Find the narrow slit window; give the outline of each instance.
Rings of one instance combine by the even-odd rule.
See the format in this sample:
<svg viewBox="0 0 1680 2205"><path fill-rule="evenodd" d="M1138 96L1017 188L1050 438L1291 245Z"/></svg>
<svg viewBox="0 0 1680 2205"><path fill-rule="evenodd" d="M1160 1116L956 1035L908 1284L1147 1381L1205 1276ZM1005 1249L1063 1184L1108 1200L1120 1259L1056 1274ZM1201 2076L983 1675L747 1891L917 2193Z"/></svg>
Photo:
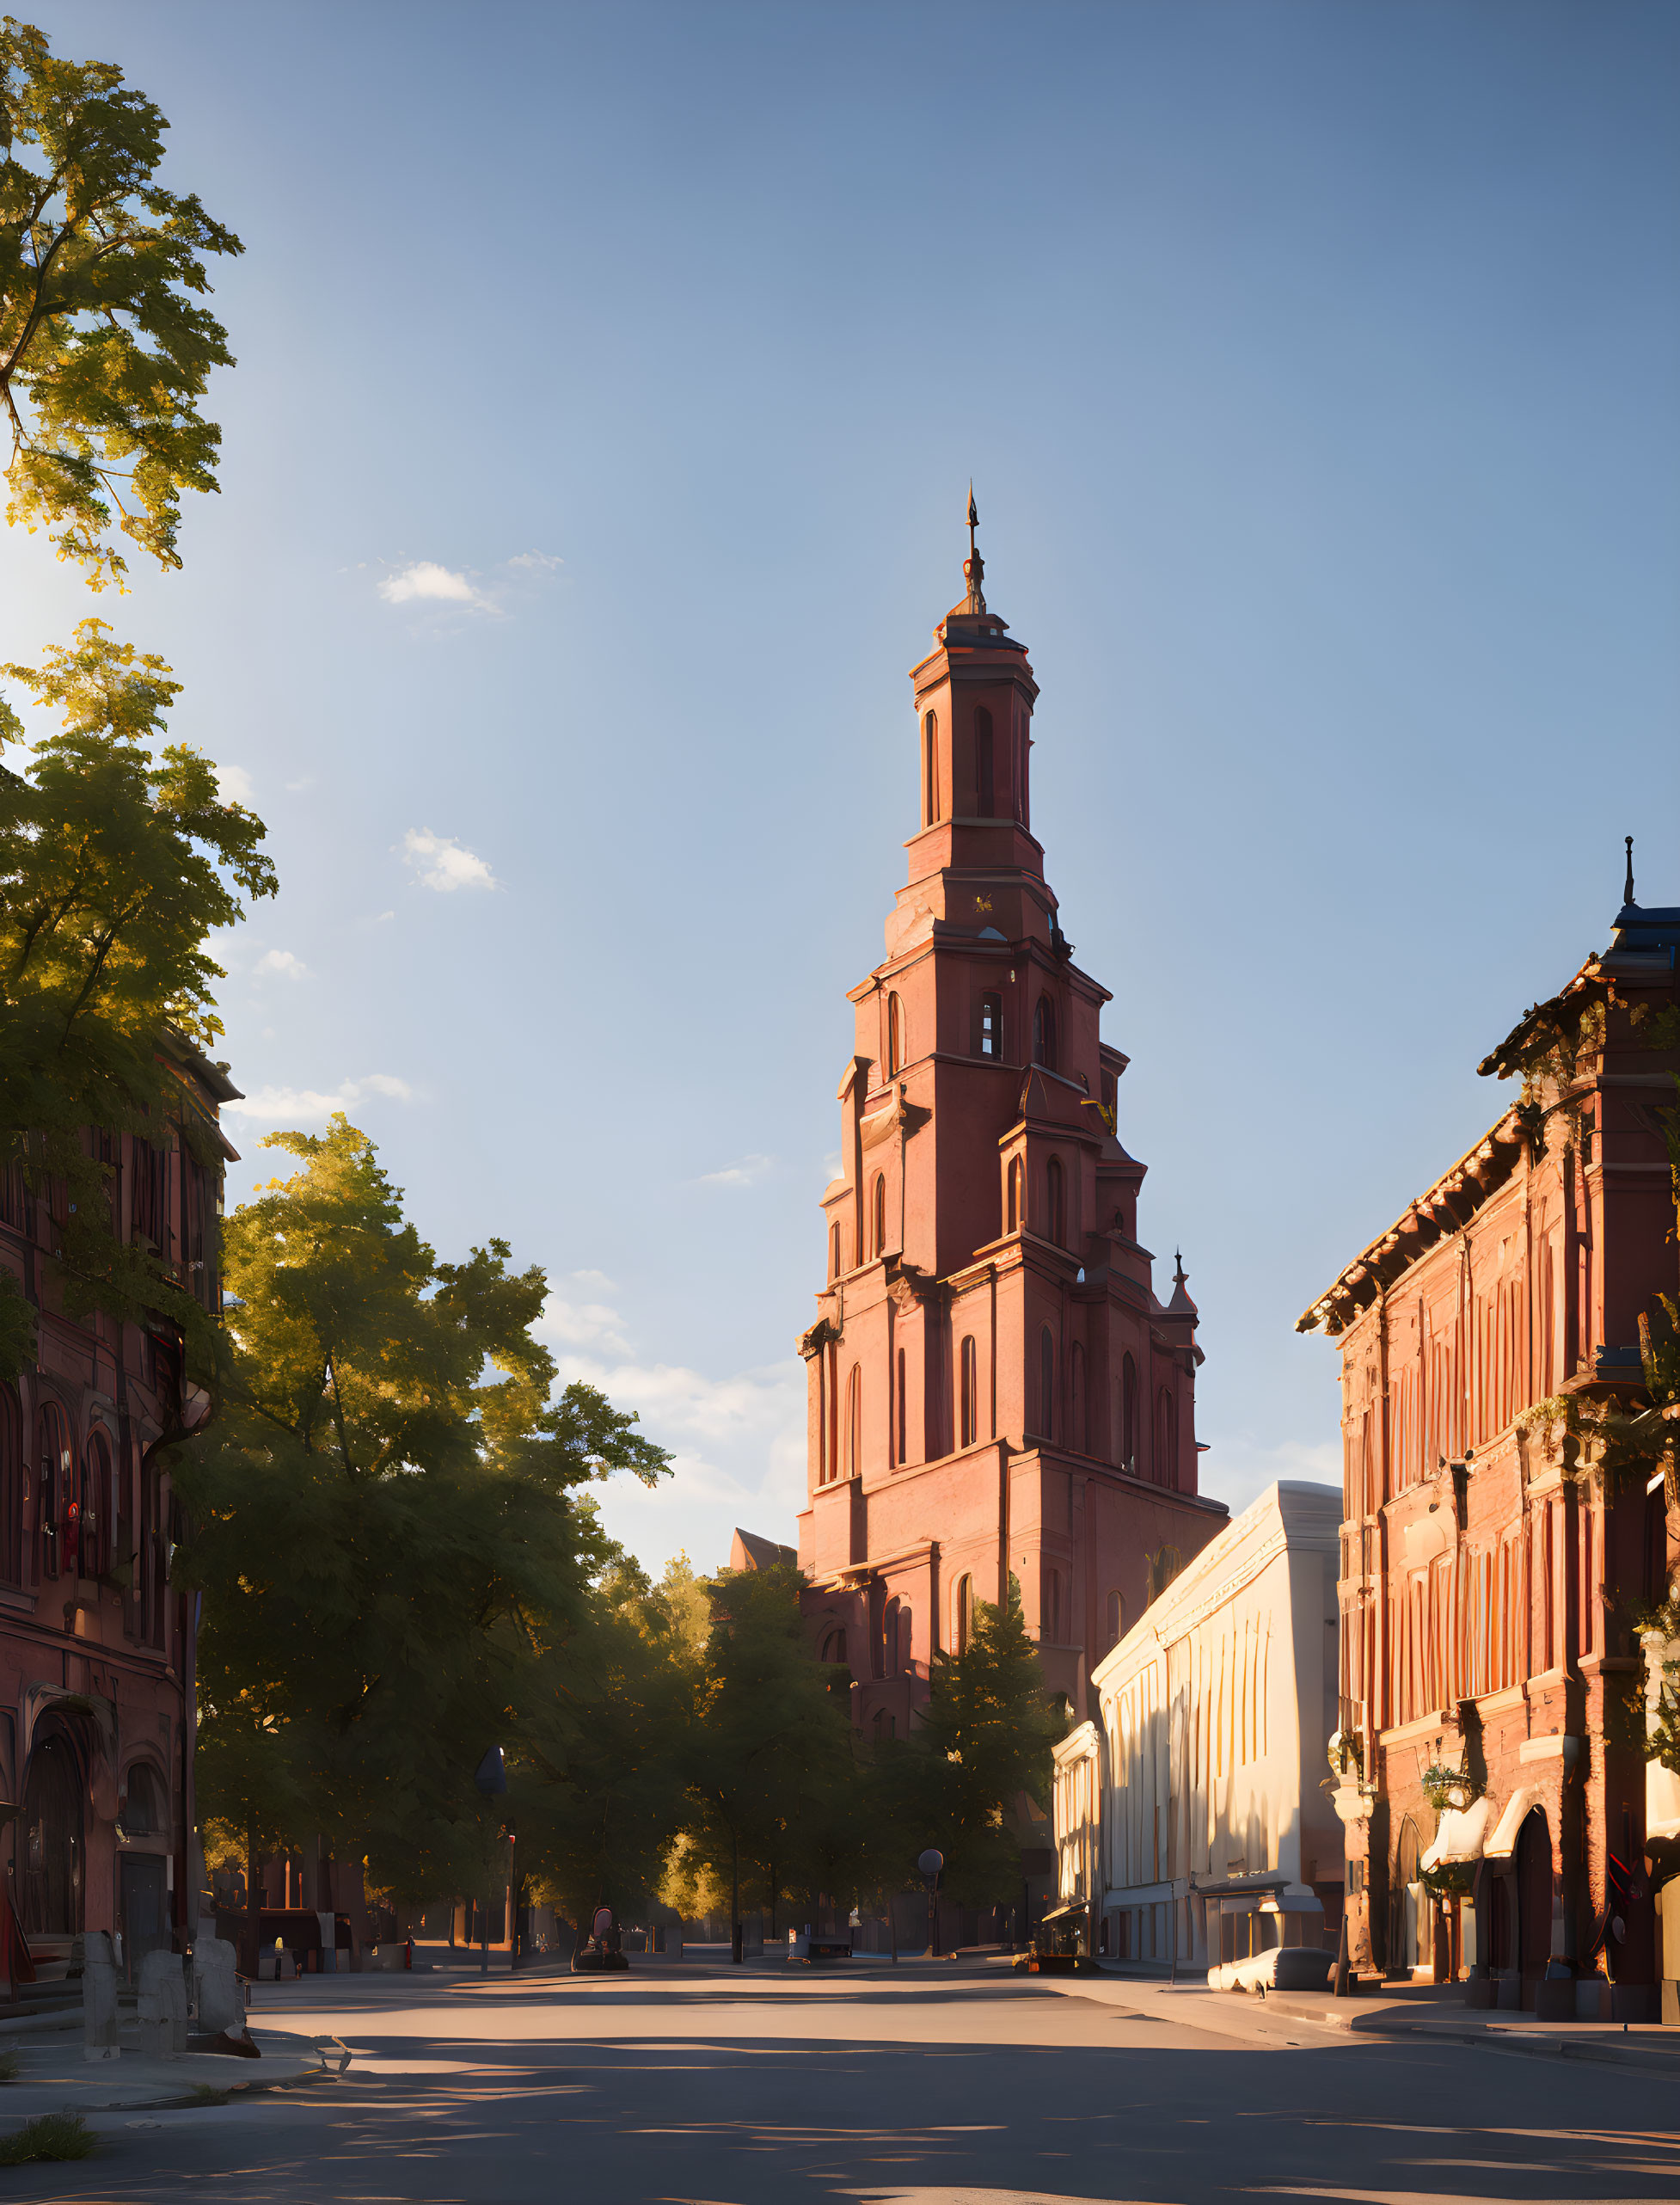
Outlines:
<svg viewBox="0 0 1680 2205"><path fill-rule="evenodd" d="M974 720L976 780L978 817L991 818L995 811L993 722L990 712L985 707L976 707Z"/></svg>
<svg viewBox="0 0 1680 2205"><path fill-rule="evenodd" d="M1053 1336L1049 1327L1041 1330L1039 1387L1039 1435L1049 1441L1054 1439L1054 1407L1056 1380L1056 1351Z"/></svg>
<svg viewBox="0 0 1680 2205"><path fill-rule="evenodd" d="M1002 1006L1001 994L988 992L982 995L980 1004L979 1053L982 1057L998 1060L1002 1059Z"/></svg>
<svg viewBox="0 0 1680 2205"><path fill-rule="evenodd" d="M925 716L923 724L923 810L924 824L930 826L938 822L941 817L938 732L936 714L929 710Z"/></svg>
<svg viewBox="0 0 1680 2205"><path fill-rule="evenodd" d="M886 1244L886 1190L884 1175L878 1173L874 1182L873 1207L874 1254L877 1259L885 1254Z"/></svg>
<svg viewBox="0 0 1680 2205"><path fill-rule="evenodd" d="M978 1359L976 1341L972 1336L965 1336L960 1345L960 1444L965 1449L975 1444L978 1438Z"/></svg>
<svg viewBox="0 0 1680 2205"><path fill-rule="evenodd" d="M1065 1244L1064 1174L1059 1158L1052 1156L1046 1165L1046 1219L1047 1237L1058 1247Z"/></svg>
<svg viewBox="0 0 1680 2205"><path fill-rule="evenodd" d="M1047 1069L1055 1070L1057 1059L1055 1007L1049 995L1044 995L1039 998L1034 1011L1033 1024L1033 1061Z"/></svg>
<svg viewBox="0 0 1680 2205"><path fill-rule="evenodd" d="M896 1402L897 1421L897 1440L896 1460L901 1465L906 1459L906 1441L907 1421L905 1395L905 1379L906 1360L904 1350L901 1348L897 1351L896 1364L897 1398Z"/></svg>

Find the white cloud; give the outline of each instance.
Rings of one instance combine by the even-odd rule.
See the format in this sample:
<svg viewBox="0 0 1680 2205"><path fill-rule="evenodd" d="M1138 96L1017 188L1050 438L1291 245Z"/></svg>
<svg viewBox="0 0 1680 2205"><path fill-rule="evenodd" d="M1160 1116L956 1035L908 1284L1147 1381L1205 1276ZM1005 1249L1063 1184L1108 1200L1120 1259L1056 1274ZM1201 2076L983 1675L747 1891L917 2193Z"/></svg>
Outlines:
<svg viewBox="0 0 1680 2205"><path fill-rule="evenodd" d="M283 949L270 949L260 959L254 970L258 976L271 975L300 980L310 976L309 968L293 952Z"/></svg>
<svg viewBox="0 0 1680 2205"><path fill-rule="evenodd" d="M733 1188L746 1188L758 1184L773 1172L776 1167L776 1158L751 1153L728 1165L701 1176L699 1183Z"/></svg>
<svg viewBox="0 0 1680 2205"><path fill-rule="evenodd" d="M617 1408L635 1410L644 1434L672 1453L671 1475L651 1489L623 1477L610 1480L598 1495L606 1527L654 1570L682 1545L703 1572L724 1565L737 1523L791 1545L806 1495L806 1372L797 1359L718 1377L687 1367L637 1360L628 1340L628 1325L604 1297L613 1290L604 1274L573 1273L550 1298L536 1329L556 1350L561 1385L580 1379L598 1387Z"/></svg>
<svg viewBox="0 0 1680 2205"><path fill-rule="evenodd" d="M403 1101L412 1100L413 1090L406 1082L391 1075L371 1073L354 1080L346 1079L333 1092L268 1085L222 1106L223 1112L273 1127L304 1127L323 1123L336 1111L349 1111L371 1095Z"/></svg>
<svg viewBox="0 0 1680 2205"><path fill-rule="evenodd" d="M534 550L513 556L505 563L512 568L543 573L553 572L563 565L564 562L556 556Z"/></svg>
<svg viewBox="0 0 1680 2205"><path fill-rule="evenodd" d="M228 765L217 767L218 791L223 802L254 808L255 802L254 791L248 772L240 765Z"/></svg>
<svg viewBox="0 0 1680 2205"><path fill-rule="evenodd" d="M380 579L377 589L386 603L395 605L416 602L456 605L487 610L488 602L465 573L450 569L433 561L418 561Z"/></svg>
<svg viewBox="0 0 1680 2205"><path fill-rule="evenodd" d="M431 829L408 829L402 850L406 862L418 870L420 885L445 894L463 888L492 889L499 886L487 863L451 838L436 835Z"/></svg>

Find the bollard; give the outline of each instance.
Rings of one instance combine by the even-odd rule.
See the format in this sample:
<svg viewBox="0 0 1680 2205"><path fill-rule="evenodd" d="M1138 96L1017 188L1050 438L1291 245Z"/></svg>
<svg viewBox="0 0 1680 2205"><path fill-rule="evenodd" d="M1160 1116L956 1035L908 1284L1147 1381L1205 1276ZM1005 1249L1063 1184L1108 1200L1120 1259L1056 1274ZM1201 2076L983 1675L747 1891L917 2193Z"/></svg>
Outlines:
<svg viewBox="0 0 1680 2205"><path fill-rule="evenodd" d="M91 2062L120 2058L115 1965L111 1937L106 1932L87 1932L83 1940L83 1997L85 2059Z"/></svg>

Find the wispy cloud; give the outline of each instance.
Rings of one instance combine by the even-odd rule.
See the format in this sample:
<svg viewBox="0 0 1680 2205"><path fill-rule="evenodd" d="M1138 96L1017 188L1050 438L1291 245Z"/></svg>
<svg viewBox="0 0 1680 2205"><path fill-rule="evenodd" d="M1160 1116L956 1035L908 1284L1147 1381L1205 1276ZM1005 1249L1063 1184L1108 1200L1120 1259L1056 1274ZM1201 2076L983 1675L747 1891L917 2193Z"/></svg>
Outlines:
<svg viewBox="0 0 1680 2205"><path fill-rule="evenodd" d="M536 550L531 550L514 556L506 562L510 568L535 573L551 573L561 568L564 562L559 556Z"/></svg>
<svg viewBox="0 0 1680 2205"><path fill-rule="evenodd" d="M310 976L308 967L291 951L276 949L266 952L254 967L256 976L274 976L300 980Z"/></svg>
<svg viewBox="0 0 1680 2205"><path fill-rule="evenodd" d="M380 579L377 586L379 594L387 604L396 605L417 603L457 605L487 610L494 609L465 572L451 569L434 561L416 561Z"/></svg>
<svg viewBox="0 0 1680 2205"><path fill-rule="evenodd" d="M499 885L487 863L453 838L438 835L431 830L410 828L406 833L402 851L406 862L417 871L420 886L447 894L462 888L494 889Z"/></svg>
<svg viewBox="0 0 1680 2205"><path fill-rule="evenodd" d="M224 802L254 807L255 802L254 790L248 771L236 765L221 765L216 768L219 793Z"/></svg>
<svg viewBox="0 0 1680 2205"><path fill-rule="evenodd" d="M221 1106L224 1113L269 1126L304 1127L324 1123L335 1111L351 1111L371 1096L404 1102L413 1100L413 1090L408 1083L394 1076L376 1072L343 1081L336 1090L329 1092L281 1086L266 1086Z"/></svg>
<svg viewBox="0 0 1680 2205"><path fill-rule="evenodd" d="M700 1176L699 1183L729 1188L748 1188L759 1184L775 1171L777 1159L771 1156L751 1154L718 1170Z"/></svg>

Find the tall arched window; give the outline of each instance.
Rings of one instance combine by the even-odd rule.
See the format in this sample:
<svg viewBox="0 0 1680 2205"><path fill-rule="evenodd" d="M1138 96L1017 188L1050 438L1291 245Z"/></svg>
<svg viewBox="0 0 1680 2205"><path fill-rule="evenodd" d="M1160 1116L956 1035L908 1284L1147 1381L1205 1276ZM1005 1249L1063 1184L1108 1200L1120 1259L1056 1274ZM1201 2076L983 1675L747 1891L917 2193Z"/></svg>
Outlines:
<svg viewBox="0 0 1680 2205"><path fill-rule="evenodd" d="M1121 1464L1132 1475L1137 1475L1138 1392L1137 1369L1132 1355L1127 1351L1123 1359L1121 1416Z"/></svg>
<svg viewBox="0 0 1680 2205"><path fill-rule="evenodd" d="M959 1579L955 1590L953 1604L953 1642L955 1651L960 1655L967 1650L972 1638L974 1600L972 1575L964 1575Z"/></svg>
<svg viewBox="0 0 1680 2205"><path fill-rule="evenodd" d="M1177 1443L1176 1403L1171 1390L1162 1386L1158 1396L1156 1429L1156 1482L1169 1488L1177 1485Z"/></svg>
<svg viewBox="0 0 1680 2205"><path fill-rule="evenodd" d="M24 1465L21 1420L16 1397L10 1386L0 1386L0 1583L20 1588L24 1582L23 1516Z"/></svg>
<svg viewBox="0 0 1680 2205"><path fill-rule="evenodd" d="M1058 1247L1065 1245L1064 1176L1060 1160L1053 1155L1046 1164L1046 1209L1045 1225L1047 1237Z"/></svg>
<svg viewBox="0 0 1680 2205"><path fill-rule="evenodd" d="M1088 1433L1086 1429L1086 1403L1084 1374L1084 1354L1082 1343L1075 1342L1070 1348L1070 1411L1068 1423L1069 1444L1089 1453Z"/></svg>
<svg viewBox="0 0 1680 2205"><path fill-rule="evenodd" d="M1024 1177L1021 1159L1011 1158L1007 1173L1006 1232L1012 1233L1021 1229L1024 1223L1022 1196Z"/></svg>
<svg viewBox="0 0 1680 2205"><path fill-rule="evenodd" d="M886 1602L883 1616L881 1674L889 1678L898 1674L902 1666L899 1648L900 1604L895 1597Z"/></svg>
<svg viewBox="0 0 1680 2205"><path fill-rule="evenodd" d="M35 1575L37 1578L58 1576L62 1563L61 1512L69 1481L70 1457L62 1411L55 1404L46 1403L38 1410L37 1423L35 1518L37 1527Z"/></svg>
<svg viewBox="0 0 1680 2205"><path fill-rule="evenodd" d="M849 1477L861 1473L862 1449L861 1426L861 1385L860 1367L855 1364L851 1369L848 1382L846 1422L846 1471Z"/></svg>
<svg viewBox="0 0 1680 2205"><path fill-rule="evenodd" d="M896 1397L897 1435L896 1462L902 1466L906 1459L907 1420L905 1394L906 1359L904 1348L899 1347L896 1354Z"/></svg>
<svg viewBox="0 0 1680 2205"><path fill-rule="evenodd" d="M831 1226L830 1243L830 1275L831 1279L839 1277L841 1270L841 1227L837 1220Z"/></svg>
<svg viewBox="0 0 1680 2205"><path fill-rule="evenodd" d="M1054 1071L1057 1060L1055 1007L1048 994L1039 996L1034 1012L1033 1022L1033 1062Z"/></svg>
<svg viewBox="0 0 1680 2205"><path fill-rule="evenodd" d="M913 1620L911 1604L900 1600L897 1638L898 1668L900 1673L912 1670L914 1661Z"/></svg>
<svg viewBox="0 0 1680 2205"><path fill-rule="evenodd" d="M975 1444L978 1438L978 1356L975 1339L972 1335L964 1336L960 1344L960 1446L966 1448Z"/></svg>
<svg viewBox="0 0 1680 2205"><path fill-rule="evenodd" d="M905 1023L900 998L895 992L888 996L887 1012L888 1033L887 1044L889 1076L896 1076L903 1068L905 1060Z"/></svg>
<svg viewBox="0 0 1680 2205"><path fill-rule="evenodd" d="M980 1001L979 1028L979 1054L986 1059L1001 1060L1002 1053L1002 1006L1001 995L994 992L983 993Z"/></svg>
<svg viewBox="0 0 1680 2205"><path fill-rule="evenodd" d="M1030 826L1030 811L1028 782L1028 765L1030 751L1030 735L1025 716L1018 716L1015 723L1015 816L1024 826Z"/></svg>
<svg viewBox="0 0 1680 2205"><path fill-rule="evenodd" d="M78 1572L83 1577L95 1577L103 1573L111 1553L113 1491L110 1450L106 1435L95 1430L90 1436L84 1454L80 1526Z"/></svg>
<svg viewBox="0 0 1680 2205"><path fill-rule="evenodd" d="M984 818L993 817L995 811L993 725L990 712L984 707L976 707L974 722L976 777L978 815Z"/></svg>
<svg viewBox="0 0 1680 2205"><path fill-rule="evenodd" d="M923 724L923 806L924 825L933 825L940 820L940 768L937 720L935 713L929 710L925 716Z"/></svg>
<svg viewBox="0 0 1680 2205"><path fill-rule="evenodd" d="M1041 1329L1039 1386L1039 1435L1048 1441L1055 1437L1054 1412L1056 1382L1056 1352L1054 1338L1049 1326Z"/></svg>
<svg viewBox="0 0 1680 2205"><path fill-rule="evenodd" d="M843 1628L829 1631L823 1640L820 1658L823 1661L844 1665L847 1660L846 1633Z"/></svg>
<svg viewBox="0 0 1680 2205"><path fill-rule="evenodd" d="M885 1253L886 1243L886 1190L884 1175L878 1173L874 1179L873 1189L873 1230L874 1240L873 1253L877 1259Z"/></svg>

